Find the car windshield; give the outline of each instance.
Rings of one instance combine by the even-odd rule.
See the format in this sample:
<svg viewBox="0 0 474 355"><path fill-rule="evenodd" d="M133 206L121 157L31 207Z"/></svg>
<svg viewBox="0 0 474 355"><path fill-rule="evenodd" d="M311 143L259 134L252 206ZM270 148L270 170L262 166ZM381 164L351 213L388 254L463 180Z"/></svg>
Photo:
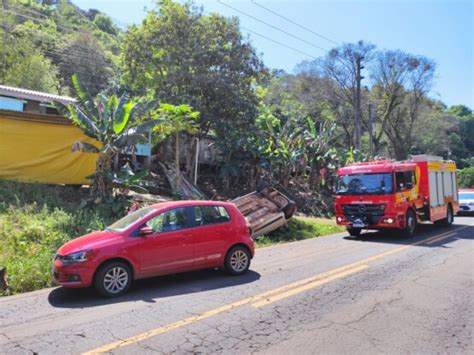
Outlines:
<svg viewBox="0 0 474 355"><path fill-rule="evenodd" d="M157 210L152 207L144 207L127 215L106 228L106 230L110 230L112 231L119 232L123 231L127 229L139 220L148 215L149 215Z"/></svg>
<svg viewBox="0 0 474 355"><path fill-rule="evenodd" d="M388 194L392 193L393 189L392 178L392 173L381 173L379 174L359 174L338 176L336 194L341 195L365 195Z"/></svg>
<svg viewBox="0 0 474 355"><path fill-rule="evenodd" d="M459 194L459 198L462 200L472 200L470 199L474 200L474 192L460 192Z"/></svg>

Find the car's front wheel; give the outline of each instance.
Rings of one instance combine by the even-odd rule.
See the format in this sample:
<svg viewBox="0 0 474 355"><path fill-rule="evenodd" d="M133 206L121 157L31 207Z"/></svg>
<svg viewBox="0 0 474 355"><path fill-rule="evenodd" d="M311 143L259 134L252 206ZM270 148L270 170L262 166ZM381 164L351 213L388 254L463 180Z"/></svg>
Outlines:
<svg viewBox="0 0 474 355"><path fill-rule="evenodd" d="M102 266L98 271L95 277L95 289L102 295L108 297L117 297L127 292L131 285L132 281L132 273L129 266L121 262L112 262Z"/></svg>
<svg viewBox="0 0 474 355"><path fill-rule="evenodd" d="M225 260L225 267L228 272L233 275L240 275L245 273L249 269L250 263L250 253L246 247L240 246L234 246L228 253Z"/></svg>

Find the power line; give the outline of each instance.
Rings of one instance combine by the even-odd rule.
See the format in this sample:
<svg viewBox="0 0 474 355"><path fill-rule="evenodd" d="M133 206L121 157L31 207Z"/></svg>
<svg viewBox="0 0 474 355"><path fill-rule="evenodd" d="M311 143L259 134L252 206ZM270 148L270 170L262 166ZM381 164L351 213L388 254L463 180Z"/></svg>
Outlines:
<svg viewBox="0 0 474 355"><path fill-rule="evenodd" d="M265 6L258 3L254 0L250 0L252 3L275 15L299 27L321 38L338 46L341 45L335 41L331 40L331 39L312 30L290 19L284 16Z"/></svg>
<svg viewBox="0 0 474 355"><path fill-rule="evenodd" d="M244 27L240 25L240 28L246 31L263 38L267 40L282 46L299 53L314 59L317 59L317 57L290 46L279 41L273 39L267 36L254 31ZM203 13L210 15L214 14L203 10Z"/></svg>
<svg viewBox="0 0 474 355"><path fill-rule="evenodd" d="M43 20L23 14L11 10L3 9L3 12L13 14L11 15L17 16L34 21L35 21L41 24L46 24L45 20ZM54 23L56 27L62 29L67 32L72 32L89 33L81 29L76 29L69 27L67 27Z"/></svg>
<svg viewBox="0 0 474 355"><path fill-rule="evenodd" d="M306 56L310 57L314 59L316 59L318 58L314 56L305 52L299 50L293 47L287 45L283 43L266 36L249 29L246 28L242 26L239 27L246 31L252 33L265 39L280 45L297 52Z"/></svg>
<svg viewBox="0 0 474 355"><path fill-rule="evenodd" d="M220 0L217 0L217 2L227 7L248 17L263 24L279 31L289 36L305 43L312 46L313 47L322 50L326 52L330 52L328 50L322 47L316 45L302 38L284 30L278 27L264 21L254 16L235 8L225 3Z"/></svg>

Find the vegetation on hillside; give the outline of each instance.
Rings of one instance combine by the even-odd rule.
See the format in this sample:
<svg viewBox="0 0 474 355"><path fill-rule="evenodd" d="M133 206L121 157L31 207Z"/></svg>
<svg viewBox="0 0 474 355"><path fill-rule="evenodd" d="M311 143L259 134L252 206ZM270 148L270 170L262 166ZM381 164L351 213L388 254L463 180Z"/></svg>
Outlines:
<svg viewBox="0 0 474 355"><path fill-rule="evenodd" d="M108 16L93 9L83 11L68 0L5 0L0 5L0 58L0 84L15 86L57 94L70 94L73 87L71 76L76 73L90 92L94 95L114 84L118 74L118 58L120 51L120 42L122 33Z"/></svg>

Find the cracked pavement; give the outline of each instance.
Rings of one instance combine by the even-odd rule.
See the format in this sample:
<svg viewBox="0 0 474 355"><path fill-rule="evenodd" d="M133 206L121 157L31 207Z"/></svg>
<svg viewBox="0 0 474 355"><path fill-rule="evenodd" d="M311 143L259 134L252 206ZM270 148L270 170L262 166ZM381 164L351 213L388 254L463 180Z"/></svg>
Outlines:
<svg viewBox="0 0 474 355"><path fill-rule="evenodd" d="M368 268L257 308L249 303L227 309L214 315L111 350L118 354L154 353L159 354L215 353L246 354L250 353L279 354L348 353L352 354L405 353L473 353L474 306L472 299L474 292L474 217L457 217L453 228L470 225L453 235L432 244L420 244L370 262ZM367 234L358 239L351 238L345 233L266 248L258 249L249 273L240 277L232 277L218 270L209 270L137 281L130 293L117 299L102 299L91 290L72 290L53 288L0 299L0 354L77 354L132 337L276 288L425 239L444 233L450 229L424 225L416 238L404 239L394 233L380 232Z"/></svg>

